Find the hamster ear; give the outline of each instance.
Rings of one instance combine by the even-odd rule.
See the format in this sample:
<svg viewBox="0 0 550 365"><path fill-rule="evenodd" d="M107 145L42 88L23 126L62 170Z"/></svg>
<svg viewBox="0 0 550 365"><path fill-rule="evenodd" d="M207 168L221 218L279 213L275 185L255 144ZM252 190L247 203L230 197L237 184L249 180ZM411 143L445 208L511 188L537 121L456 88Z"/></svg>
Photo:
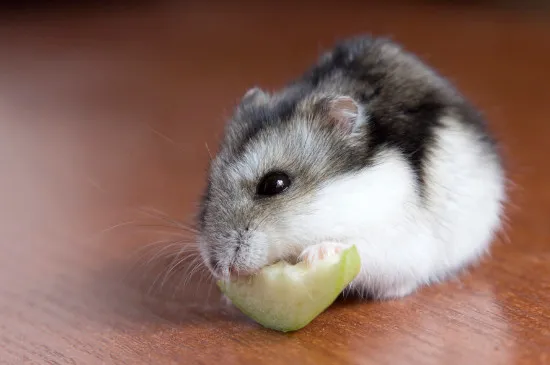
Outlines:
<svg viewBox="0 0 550 365"><path fill-rule="evenodd" d="M360 106L354 99L348 96L340 96L329 100L328 108L330 120L345 134L350 134L357 130L357 129L363 122L364 115L362 115Z"/></svg>
<svg viewBox="0 0 550 365"><path fill-rule="evenodd" d="M242 133L242 129L247 126L250 121L246 114L257 107L261 107L269 103L272 96L258 87L251 88L241 97L233 111L233 115L229 119L226 124L226 133L229 135Z"/></svg>
<svg viewBox="0 0 550 365"><path fill-rule="evenodd" d="M244 95L241 100L241 105L259 104L267 102L269 99L269 94L268 94L258 87L254 87L250 89L244 94Z"/></svg>

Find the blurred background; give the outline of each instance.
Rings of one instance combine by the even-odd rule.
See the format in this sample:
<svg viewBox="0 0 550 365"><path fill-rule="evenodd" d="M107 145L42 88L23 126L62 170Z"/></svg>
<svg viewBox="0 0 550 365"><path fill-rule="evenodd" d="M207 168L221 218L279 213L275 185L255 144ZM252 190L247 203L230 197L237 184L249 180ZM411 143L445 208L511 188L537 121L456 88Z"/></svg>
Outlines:
<svg viewBox="0 0 550 365"><path fill-rule="evenodd" d="M411 315L398 304L370 308L365 320L385 322L399 316L400 322L380 333L369 333L372 346L367 349L336 324L330 324L343 341L344 353L391 359L390 364L410 358L412 348L426 346L434 363L448 363L445 354L467 347L478 362L502 363L528 356L533 346L545 347L544 329L517 314L550 315L541 298L550 286L541 273L547 271L550 205L548 165L550 126L550 1L419 1L252 2L240 1L22 1L0 4L0 364L37 363L168 363L194 356L224 356L225 361L257 363L264 340L270 340L270 351L313 349L312 363L323 363L305 334L301 342L283 342L262 331L258 338L252 323L219 307L216 289L190 252L191 266L182 265L175 250L194 243L192 224L210 153L215 153L221 130L237 100L254 84L270 90L286 84L314 62L319 53L343 37L363 33L391 37L428 62L457 85L482 110L502 143L511 181L511 203L508 210L509 225L496 244L492 259L459 284L450 283L408 300L442 311L442 317ZM460 337L447 327L448 308L467 317L472 313L486 313L483 331L469 333L470 324L462 324ZM245 342L232 344L243 351L255 343L255 355L218 350L228 336ZM421 325L432 329L424 340L412 336ZM338 313L343 322L354 317L350 309ZM318 327L331 322L319 319Z"/></svg>

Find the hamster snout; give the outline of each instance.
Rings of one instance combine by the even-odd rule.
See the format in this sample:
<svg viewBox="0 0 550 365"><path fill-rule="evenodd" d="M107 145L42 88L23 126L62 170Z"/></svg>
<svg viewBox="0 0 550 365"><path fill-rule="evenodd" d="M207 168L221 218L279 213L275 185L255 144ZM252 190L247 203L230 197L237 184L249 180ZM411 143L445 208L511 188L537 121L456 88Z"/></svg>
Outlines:
<svg viewBox="0 0 550 365"><path fill-rule="evenodd" d="M260 269L267 264L264 251L255 247L261 248L267 245L266 239L263 234L252 229L248 225L240 230L229 230L227 234L219 241L216 240L214 244L208 244L208 250L206 254L208 262L208 266L214 274L219 277L225 277L237 275L242 276L252 274Z"/></svg>
<svg viewBox="0 0 550 365"><path fill-rule="evenodd" d="M348 289L379 299L402 297L425 285L443 280L468 267L486 252L500 227L506 195L505 177L497 145L480 115L452 85L416 57L389 40L360 36L339 43L298 79L278 92L270 93L254 87L244 95L227 125L218 155L212 160L199 214L199 243L203 260L215 276L246 275L278 260L304 260L313 263L350 245L356 245L362 258L362 271Z"/></svg>

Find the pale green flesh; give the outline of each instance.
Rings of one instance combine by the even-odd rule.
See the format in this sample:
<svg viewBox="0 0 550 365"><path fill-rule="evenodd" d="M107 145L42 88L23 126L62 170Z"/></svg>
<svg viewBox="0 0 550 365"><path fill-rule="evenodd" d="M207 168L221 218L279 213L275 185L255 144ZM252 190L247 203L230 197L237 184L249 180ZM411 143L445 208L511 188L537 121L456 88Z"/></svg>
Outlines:
<svg viewBox="0 0 550 365"><path fill-rule="evenodd" d="M265 327L283 332L294 331L302 328L308 324L331 305L346 286L358 275L360 268L360 258L355 245L339 254L320 261L309 267L303 262L293 265L283 262L266 267L254 276L231 281L219 281L218 285L223 293L246 315Z"/></svg>

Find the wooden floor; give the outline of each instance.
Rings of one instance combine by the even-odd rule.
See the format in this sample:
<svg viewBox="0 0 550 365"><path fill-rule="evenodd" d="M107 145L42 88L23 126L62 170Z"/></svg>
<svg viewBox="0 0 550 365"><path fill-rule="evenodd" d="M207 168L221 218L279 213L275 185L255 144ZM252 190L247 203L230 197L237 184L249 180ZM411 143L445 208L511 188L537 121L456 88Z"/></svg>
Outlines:
<svg viewBox="0 0 550 365"><path fill-rule="evenodd" d="M233 2L224 8L181 2L179 6L157 2L157 6L81 11L49 11L40 15L13 11L1 13L0 36L0 364L539 364L550 363L550 130L550 13L521 13L478 8L336 4L330 5L260 6ZM491 257L459 279L428 288L401 301L378 303L339 302L300 332L285 335L265 330L223 304L208 275L189 260L177 266L173 260L177 247L169 242L191 242L193 236L173 227L172 220L190 223L203 185L209 147L214 154L223 123L234 103L252 84L274 89L290 80L316 59L319 52L340 37L363 32L392 36L449 76L486 113L505 150L512 186L507 231L497 240Z"/></svg>

